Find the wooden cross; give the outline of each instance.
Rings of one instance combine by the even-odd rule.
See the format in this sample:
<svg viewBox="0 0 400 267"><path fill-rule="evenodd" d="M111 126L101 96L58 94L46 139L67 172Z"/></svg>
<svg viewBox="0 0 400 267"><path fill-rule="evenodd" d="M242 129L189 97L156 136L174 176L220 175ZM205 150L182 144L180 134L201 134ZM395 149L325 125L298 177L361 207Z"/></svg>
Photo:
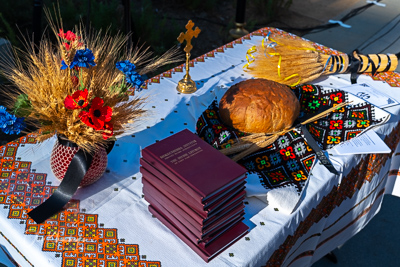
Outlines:
<svg viewBox="0 0 400 267"><path fill-rule="evenodd" d="M185 27L187 29L186 33L181 32L178 38L176 39L181 43L183 43L184 40L186 40L186 45L184 49L185 52L189 54L193 47L191 44L191 41L193 37L196 37L196 39L198 35L201 31L197 26L194 31L192 28L194 27L194 24L190 19Z"/></svg>

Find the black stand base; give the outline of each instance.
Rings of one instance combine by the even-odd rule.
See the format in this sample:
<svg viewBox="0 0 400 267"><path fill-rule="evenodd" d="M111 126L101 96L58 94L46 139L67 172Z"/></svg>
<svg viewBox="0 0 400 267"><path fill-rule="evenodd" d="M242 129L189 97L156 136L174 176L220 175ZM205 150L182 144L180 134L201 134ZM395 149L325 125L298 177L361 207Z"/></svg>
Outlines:
<svg viewBox="0 0 400 267"><path fill-rule="evenodd" d="M324 257L333 263L337 264L336 263L338 262L337 258L333 252L329 252L329 253L324 256Z"/></svg>

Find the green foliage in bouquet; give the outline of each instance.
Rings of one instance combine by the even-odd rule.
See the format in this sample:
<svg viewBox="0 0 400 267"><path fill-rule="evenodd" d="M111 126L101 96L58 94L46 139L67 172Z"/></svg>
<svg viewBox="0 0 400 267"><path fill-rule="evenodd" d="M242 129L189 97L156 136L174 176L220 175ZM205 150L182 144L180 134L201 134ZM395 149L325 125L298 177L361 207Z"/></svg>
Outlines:
<svg viewBox="0 0 400 267"><path fill-rule="evenodd" d="M23 126L22 117L29 123L39 129L38 141L42 141L51 137L55 134L62 135L79 146L86 151L91 153L101 146L105 146L110 138L114 138L128 129L134 128L134 123L146 114L143 105L149 98L133 96L132 92L141 90L144 82L142 75L163 66L177 61L177 50L171 50L157 58L153 58L149 50L142 47L136 47L132 50L127 49L127 43L129 36L121 34L111 35L107 32L90 30L88 34L82 25L78 26L72 31L64 31L62 19L52 19L49 10L45 10L52 31L57 41L55 45L48 37L43 37L37 48L32 42L27 41L27 52L14 51L15 63L2 60L0 64L4 71L4 75L19 92L8 92L14 103L11 113L6 112L4 108L0 110L0 128L8 129L14 125L20 130Z"/></svg>

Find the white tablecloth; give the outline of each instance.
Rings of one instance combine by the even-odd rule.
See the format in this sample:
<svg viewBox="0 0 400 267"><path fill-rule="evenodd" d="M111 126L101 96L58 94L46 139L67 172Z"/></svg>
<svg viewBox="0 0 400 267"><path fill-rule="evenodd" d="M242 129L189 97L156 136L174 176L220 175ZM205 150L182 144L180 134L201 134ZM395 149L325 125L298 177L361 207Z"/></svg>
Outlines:
<svg viewBox="0 0 400 267"><path fill-rule="evenodd" d="M399 151L389 155L337 155L333 150L331 158L336 168L341 171L340 177L336 177L319 164L315 165L297 209L291 214L280 211L278 207L255 197L247 197L245 223L251 228L249 233L207 264L183 242L148 212L148 203L143 199L139 161L141 149L186 128L194 132L197 119L212 101L233 84L250 77L243 70L246 51L261 38L260 34L267 33L269 29L263 29L195 59L189 75L197 82L198 91L190 95L178 94L175 88L179 80L183 78L182 66L176 68L152 79L147 89L138 94L151 96L146 107L150 113L136 128L119 139L109 157L108 170L100 180L91 186L79 189L70 205L53 220L49 220L38 226L28 219L24 211L37 198L45 198L59 182L51 172L49 162L50 154L55 138L38 145L31 143L30 135L20 139L19 143L10 143L0 148L2 159L0 198L0 241L22 266L137 266L192 266L260 266L266 264L270 266L308 266L359 232L379 210L385 193L400 192L400 185L396 182L400 161ZM396 147L399 140L399 122L400 106L394 106L386 109L391 115L390 121L374 130L383 138L389 136L386 141L390 147ZM319 79L315 84L337 87L350 84L348 75L336 75ZM363 75L358 81L368 81L400 101L400 89Z"/></svg>

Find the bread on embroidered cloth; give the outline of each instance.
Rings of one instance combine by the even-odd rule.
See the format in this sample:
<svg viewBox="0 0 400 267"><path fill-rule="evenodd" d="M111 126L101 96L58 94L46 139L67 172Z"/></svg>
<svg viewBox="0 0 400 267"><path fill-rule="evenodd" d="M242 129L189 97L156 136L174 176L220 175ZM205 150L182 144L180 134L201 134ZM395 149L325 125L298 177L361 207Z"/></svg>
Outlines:
<svg viewBox="0 0 400 267"><path fill-rule="evenodd" d="M240 131L250 133L274 133L292 127L293 123L299 115L300 109L300 104L296 96L292 90L286 86L270 80L264 79L249 79L238 83L230 87L220 100L219 105L219 111L220 117L224 124L232 127Z"/></svg>

